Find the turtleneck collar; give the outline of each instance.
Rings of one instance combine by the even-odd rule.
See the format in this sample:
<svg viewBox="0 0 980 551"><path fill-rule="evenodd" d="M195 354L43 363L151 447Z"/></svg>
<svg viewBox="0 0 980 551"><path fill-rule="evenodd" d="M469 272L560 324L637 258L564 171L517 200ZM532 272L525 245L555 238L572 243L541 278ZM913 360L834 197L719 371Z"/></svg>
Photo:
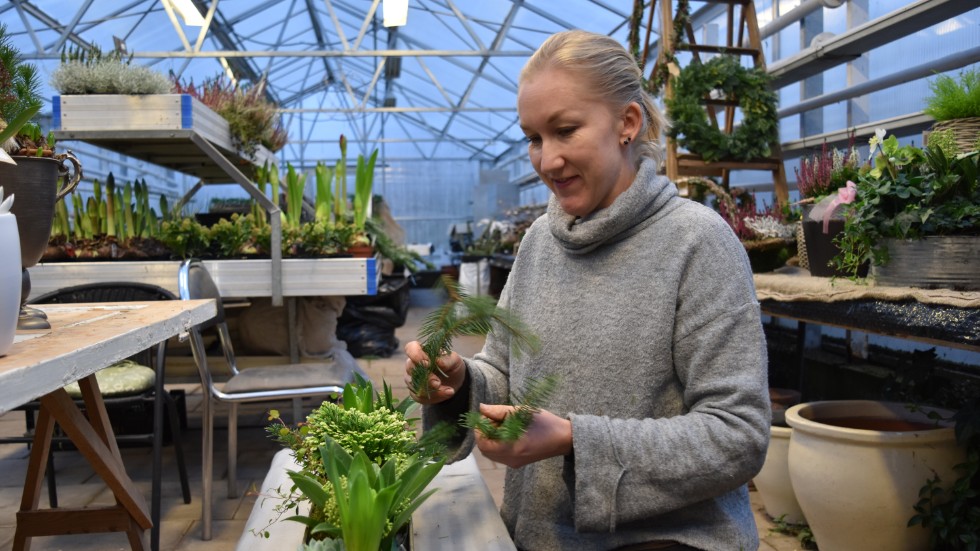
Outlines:
<svg viewBox="0 0 980 551"><path fill-rule="evenodd" d="M650 159L645 159L641 164L633 183L615 199L611 206L596 211L587 217L581 218L569 214L562 210L555 196L550 197L547 212L549 227L553 235L567 252L574 254L585 254L604 244L615 242L630 235L644 226L643 222L659 211L669 200L677 195L676 187L665 177L656 175L656 163Z"/></svg>

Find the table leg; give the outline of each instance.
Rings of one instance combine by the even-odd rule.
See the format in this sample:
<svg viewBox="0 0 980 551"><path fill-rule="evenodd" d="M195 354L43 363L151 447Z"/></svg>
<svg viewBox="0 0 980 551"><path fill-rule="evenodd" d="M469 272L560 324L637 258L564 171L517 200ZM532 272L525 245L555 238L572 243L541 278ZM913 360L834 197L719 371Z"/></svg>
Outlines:
<svg viewBox="0 0 980 551"><path fill-rule="evenodd" d="M29 550L30 538L39 536L122 531L126 532L133 551L144 551L143 532L152 526L144 499L125 471L94 374L79 381L88 416L83 415L64 389L59 389L41 398L41 407L20 510L17 515L17 523L13 551ZM117 501L115 506L78 509L60 509L38 510L39 495L43 469L49 452L54 420L59 424L84 457L112 491Z"/></svg>

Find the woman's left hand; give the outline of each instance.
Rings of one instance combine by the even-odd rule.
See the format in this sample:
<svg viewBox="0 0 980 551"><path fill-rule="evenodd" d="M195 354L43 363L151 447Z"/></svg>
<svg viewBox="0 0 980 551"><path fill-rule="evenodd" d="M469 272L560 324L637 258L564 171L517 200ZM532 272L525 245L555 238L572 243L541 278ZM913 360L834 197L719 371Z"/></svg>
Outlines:
<svg viewBox="0 0 980 551"><path fill-rule="evenodd" d="M476 444L485 457L513 468L519 468L536 461L556 456L566 455L573 450L572 427L570 420L555 415L545 410L539 410L534 416L526 433L518 441L508 442L486 439L479 431L475 431ZM513 406L480 404L479 410L482 415L497 423L503 421L504 417L515 409Z"/></svg>

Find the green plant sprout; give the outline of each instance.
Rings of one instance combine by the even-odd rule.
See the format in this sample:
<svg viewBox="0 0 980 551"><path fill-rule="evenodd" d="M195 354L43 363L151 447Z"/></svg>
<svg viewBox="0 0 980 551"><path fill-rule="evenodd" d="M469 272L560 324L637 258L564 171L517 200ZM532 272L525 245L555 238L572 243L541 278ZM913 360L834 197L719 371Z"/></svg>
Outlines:
<svg viewBox="0 0 980 551"><path fill-rule="evenodd" d="M448 276L442 276L441 283L449 295L446 303L426 316L420 329L419 338L423 351L430 362L415 362L410 372L410 391L417 396L428 396L429 392L428 380L430 375L437 372L441 375L446 376L437 365L435 359L451 352L453 337L466 335L484 336L494 330L494 324L512 338L514 353L537 349L538 340L523 323L507 310L498 306L494 298L487 296L471 296L465 293L457 282Z"/></svg>
<svg viewBox="0 0 980 551"><path fill-rule="evenodd" d="M528 380L527 388L523 392L513 391L510 404L517 408L505 417L503 421L498 424L483 416L477 411L470 411L462 415L461 425L480 432L486 439L508 442L513 442L521 438L526 432L531 422L533 417L550 397L557 387L558 379L554 374L539 380L533 379Z"/></svg>

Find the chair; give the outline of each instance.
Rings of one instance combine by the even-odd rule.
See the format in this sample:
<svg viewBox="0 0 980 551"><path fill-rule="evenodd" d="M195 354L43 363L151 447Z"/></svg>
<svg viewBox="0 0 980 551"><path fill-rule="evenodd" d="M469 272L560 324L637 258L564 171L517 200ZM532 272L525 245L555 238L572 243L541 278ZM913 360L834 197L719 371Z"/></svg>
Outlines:
<svg viewBox="0 0 980 551"><path fill-rule="evenodd" d="M161 485L164 406L168 416L176 457L184 502L191 503L191 497L176 404L171 394L164 390L164 368L166 356L166 340L156 346L155 362L149 349L137 357L138 363L127 359L97 372L96 377L112 419L112 411L130 412L135 408L143 408L148 401L153 403L153 431L142 434L116 434L117 443L152 442L153 450L151 514L153 525L151 532L151 550L159 549L161 505ZM108 302L140 302L160 300L177 300L176 296L168 290L152 285L130 282L113 282L81 285L63 288L33 299L31 304L54 304ZM49 501L52 508L57 508L57 497L53 454L49 454L47 473ZM35 401L24 405L28 434L33 431L33 414L41 405ZM66 387L70 396L81 404L81 393L76 382ZM30 437L3 438L3 442L32 442Z"/></svg>
<svg viewBox="0 0 980 551"><path fill-rule="evenodd" d="M178 286L180 298L184 300L203 299L217 299L217 315L211 321L189 329L192 351L207 398L203 401L202 484L202 539L211 540L211 492L213 469L214 402L228 403L228 498L237 497L237 420L238 404L245 403L295 400L341 393L345 384L353 382L355 373L367 378L353 357L346 350L336 349L331 362L292 364L259 367L242 370L238 369L218 289L204 265L198 259L183 261L178 272ZM209 366L201 331L212 327L216 328L220 345L232 376L220 387L216 385Z"/></svg>

